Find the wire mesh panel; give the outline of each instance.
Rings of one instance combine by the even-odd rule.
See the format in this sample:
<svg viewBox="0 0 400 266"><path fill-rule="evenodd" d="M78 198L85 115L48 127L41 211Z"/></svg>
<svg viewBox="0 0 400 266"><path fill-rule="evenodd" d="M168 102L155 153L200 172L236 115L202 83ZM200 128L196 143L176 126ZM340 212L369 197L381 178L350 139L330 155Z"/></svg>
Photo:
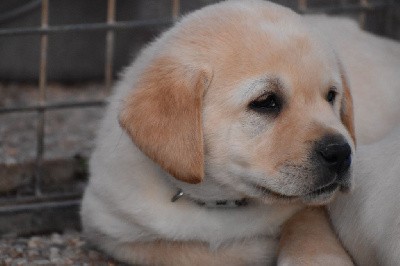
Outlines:
<svg viewBox="0 0 400 266"><path fill-rule="evenodd" d="M82 184L67 186L61 189L56 185L60 182L54 182L56 186L51 187L49 180L66 179L70 182L74 181L65 175L76 175L77 173L72 171L68 161L51 161L44 158L45 151L46 126L51 112L61 111L69 113L71 109L99 107L104 106L105 99L90 99L83 101L63 101L51 102L47 101L48 85L47 79L49 35L65 33L96 31L106 31L105 41L104 86L106 96L111 89L113 77L113 69L114 35L116 31L146 27L170 25L179 15L179 1L175 0L171 2L171 8L173 12L169 17L143 20L123 21L115 22L117 0L108 0L106 21L102 23L62 25L49 26L49 16L52 4L58 4L53 1L43 0L39 4L41 9L41 22L39 27L30 27L6 29L0 29L0 38L5 42L7 37L30 35L40 35L40 53L38 65L39 71L37 93L37 99L25 105L10 106L0 108L0 116L6 116L18 113L27 114L37 114L29 118L36 121L34 131L36 146L34 159L28 163L24 162L25 166L11 163L3 162L0 179L0 215L9 219L0 219L0 234L15 231L25 233L41 230L55 230L65 227L67 223L75 227L78 220L76 216L80 197L82 193L84 180L80 180ZM86 158L74 158L81 169L83 174L86 175ZM17 14L38 4L36 0L24 7ZM24 177L16 178L16 176L21 174L18 168L24 168L27 172L23 173Z"/></svg>
<svg viewBox="0 0 400 266"><path fill-rule="evenodd" d="M158 27L157 31L171 25L181 14L203 5L217 1L185 0L187 1L171 0L168 4L168 14L160 17L125 20L118 20L118 5L128 3L122 0L107 0L105 18L102 22L54 25L49 20L52 10L60 2L52 0L36 0L0 15L0 26L11 19L28 13L40 8L40 25L8 28L0 27L0 42L5 43L16 37L38 36L39 49L36 93L30 100L29 93L25 92L26 98L21 101L25 104L0 104L0 130L10 135L17 133L20 116L31 123L29 130L23 130L29 143L35 145L33 156L26 156L31 159L20 162L7 162L6 156L0 157L0 172L0 235L11 232L28 233L36 231L59 230L69 226L77 227L77 216L79 203L87 175L87 156L76 155L66 160L46 156L46 139L64 130L67 138L68 132L63 121L74 116L79 116L75 111L89 108L93 112L87 117L101 117L101 110L106 102L106 96L110 93L115 72L115 57L122 57L117 52L120 47L117 38L121 32L154 27ZM48 73L54 69L49 67L51 38L58 35L67 34L89 33L100 32L104 34L104 47L103 85L97 86L103 91L95 97L86 96L78 97L60 97L56 100L48 100L55 87L48 84ZM277 2L295 9L301 13L319 13L346 14L357 17L362 27L366 27L370 14L381 13L386 14L393 3L389 1L355 0L333 0L329 1L313 0L282 0ZM10 123L14 125L13 130L7 131L7 127ZM159 5L166 6L165 1L159 0ZM48 130L48 124L55 124L52 128ZM63 60L58 60L56 64L63 64ZM2 143L4 152L6 143ZM25 91L30 86L23 86ZM33 148L26 147L27 152ZM134 38L140 38L140 35L135 35ZM79 128L79 122L74 127ZM17 96L19 92L13 91ZM81 127L87 127L84 123Z"/></svg>

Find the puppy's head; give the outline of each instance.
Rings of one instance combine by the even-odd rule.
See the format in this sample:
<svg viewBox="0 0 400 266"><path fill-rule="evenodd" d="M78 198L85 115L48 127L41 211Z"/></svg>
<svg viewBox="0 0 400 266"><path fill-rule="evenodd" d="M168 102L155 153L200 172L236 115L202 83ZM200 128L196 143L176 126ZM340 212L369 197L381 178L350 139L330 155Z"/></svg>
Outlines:
<svg viewBox="0 0 400 266"><path fill-rule="evenodd" d="M334 53L325 45L319 42L295 14L286 9L270 3L251 1L246 4L239 2L228 2L204 9L185 19L155 43L157 54L153 55L133 86L132 92L126 99L120 114L120 124L140 149L173 176L180 180L191 183L199 183L205 176L248 196L262 198L268 201L280 201L301 200L307 203L326 203L341 187L344 191L350 187L350 173L351 157L355 147L352 102L344 71Z"/></svg>

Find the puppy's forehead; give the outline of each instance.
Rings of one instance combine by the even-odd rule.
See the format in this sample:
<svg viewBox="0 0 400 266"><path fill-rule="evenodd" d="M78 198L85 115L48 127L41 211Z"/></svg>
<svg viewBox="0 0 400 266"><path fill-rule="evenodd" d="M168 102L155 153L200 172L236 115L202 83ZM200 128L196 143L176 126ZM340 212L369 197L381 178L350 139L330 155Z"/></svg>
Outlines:
<svg viewBox="0 0 400 266"><path fill-rule="evenodd" d="M218 75L216 77L226 77L230 79L240 78L242 80L256 77L259 81L251 85L256 85L263 82L263 77L269 77L264 82L274 77L278 77L281 81L285 82L287 86L294 89L302 87L314 89L318 87L328 86L332 83L340 84L340 75L336 57L332 49L305 26L299 19L297 24L295 20L283 21L279 20L273 22L260 18L250 19L243 24L231 26L235 28L235 33L223 43L217 43L213 48L215 55L211 60L214 68ZM230 31L229 26L225 31Z"/></svg>
<svg viewBox="0 0 400 266"><path fill-rule="evenodd" d="M203 9L184 20L170 34L175 37L173 43L168 43L170 49L172 49L181 60L189 62L196 62L213 70L213 81L217 88L233 88L247 80L278 76L287 83L288 87L295 89L300 87L302 91L313 90L335 83L340 84L340 74L334 53L327 44L323 43L313 31L303 21L301 17L290 10L266 1L227 1L217 6Z"/></svg>

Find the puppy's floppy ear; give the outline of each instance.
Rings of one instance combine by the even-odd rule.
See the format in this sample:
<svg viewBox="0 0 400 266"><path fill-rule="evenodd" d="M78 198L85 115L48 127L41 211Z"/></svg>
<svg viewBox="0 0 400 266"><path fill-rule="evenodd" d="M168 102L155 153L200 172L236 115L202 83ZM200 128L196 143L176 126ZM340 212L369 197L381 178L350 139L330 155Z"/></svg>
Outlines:
<svg viewBox="0 0 400 266"><path fill-rule="evenodd" d="M347 77L343 67L341 63L339 63L341 77L344 93L343 100L342 100L340 113L342 122L345 126L350 134L351 138L352 138L355 145L356 145L355 129L354 120L353 102L351 93Z"/></svg>
<svg viewBox="0 0 400 266"><path fill-rule="evenodd" d="M204 174L204 154L202 124L202 103L203 95L211 80L211 75L207 71L191 66L185 66L176 59L169 57L162 57L154 60L141 75L135 84L133 92L127 97L119 116L120 124L130 136L133 141L144 153L177 179L190 183L198 183L202 181Z"/></svg>

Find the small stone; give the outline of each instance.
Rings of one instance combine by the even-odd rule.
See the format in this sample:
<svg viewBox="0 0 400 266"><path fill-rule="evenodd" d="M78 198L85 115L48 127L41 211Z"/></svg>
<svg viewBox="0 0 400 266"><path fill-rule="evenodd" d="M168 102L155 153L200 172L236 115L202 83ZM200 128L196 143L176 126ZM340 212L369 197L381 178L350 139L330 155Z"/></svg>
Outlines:
<svg viewBox="0 0 400 266"><path fill-rule="evenodd" d="M38 266L39 265L51 265L51 262L50 261L45 259L40 259L42 260L36 260L32 262L32 265Z"/></svg>
<svg viewBox="0 0 400 266"><path fill-rule="evenodd" d="M54 232L51 236L51 243L59 245L63 245L64 243L64 239L59 235L61 234L55 233Z"/></svg>
<svg viewBox="0 0 400 266"><path fill-rule="evenodd" d="M38 250L32 249L30 250L28 250L27 253L29 259L34 259L38 257L39 257L40 254Z"/></svg>
<svg viewBox="0 0 400 266"><path fill-rule="evenodd" d="M28 247L31 248L35 248L39 247L40 242L40 240L41 242L40 237L39 237L33 236L35 237L30 238L28 242Z"/></svg>
<svg viewBox="0 0 400 266"><path fill-rule="evenodd" d="M20 252L14 248L13 248L11 249L10 249L9 253L10 257L16 259L22 257L22 253Z"/></svg>
<svg viewBox="0 0 400 266"><path fill-rule="evenodd" d="M100 255L99 253L93 250L89 250L88 254L89 258L95 260L99 259Z"/></svg>
<svg viewBox="0 0 400 266"><path fill-rule="evenodd" d="M15 245L17 246L14 246L15 251L19 254L23 254L24 252L24 247L19 245Z"/></svg>
<svg viewBox="0 0 400 266"><path fill-rule="evenodd" d="M54 262L55 261L59 259L60 257L60 251L59 249L55 247L51 247L50 250L50 256L49 254L50 261Z"/></svg>
<svg viewBox="0 0 400 266"><path fill-rule="evenodd" d="M13 260L12 258L8 258L4 259L5 266L6 265L11 265L11 264Z"/></svg>
<svg viewBox="0 0 400 266"><path fill-rule="evenodd" d="M74 261L70 259L67 258L66 260L64 257L63 265L74 265Z"/></svg>
<svg viewBox="0 0 400 266"><path fill-rule="evenodd" d="M74 256L76 252L70 248L68 247L67 249L63 250L62 255L63 258L70 258L74 257Z"/></svg>
<svg viewBox="0 0 400 266"><path fill-rule="evenodd" d="M84 245L86 243L79 238L73 238L69 240L70 245L74 247L80 247Z"/></svg>
<svg viewBox="0 0 400 266"><path fill-rule="evenodd" d="M27 265L27 260L24 258L17 258L19 259L15 259L12 263L11 265L14 266L18 266Z"/></svg>

